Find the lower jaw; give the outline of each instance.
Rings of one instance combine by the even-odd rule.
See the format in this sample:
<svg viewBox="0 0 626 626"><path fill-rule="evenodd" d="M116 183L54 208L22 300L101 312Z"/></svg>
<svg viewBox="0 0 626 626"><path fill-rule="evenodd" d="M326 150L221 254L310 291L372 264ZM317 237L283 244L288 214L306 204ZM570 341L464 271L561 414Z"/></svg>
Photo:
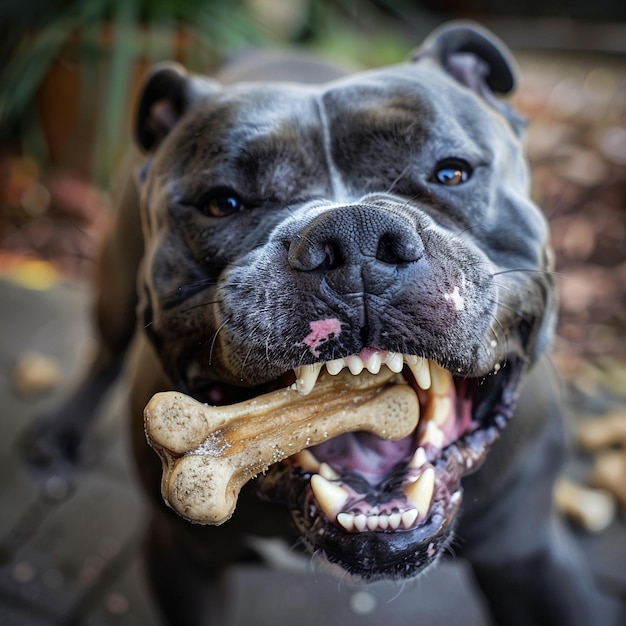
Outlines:
<svg viewBox="0 0 626 626"><path fill-rule="evenodd" d="M332 569L339 569L342 580L356 584L374 582L380 580L400 580L413 578L435 563L451 542L454 534L454 517L435 506L427 521L414 531L365 533L348 535L337 535L319 519L312 526L308 525L301 515L292 513L294 522L304 539L310 552L315 555L318 563L330 565Z"/></svg>
<svg viewBox="0 0 626 626"><path fill-rule="evenodd" d="M413 528L405 530L347 533L322 514L316 505L306 478L294 476L287 497L292 520L308 552L314 556L316 562L337 572L343 581L355 583L408 579L416 576L435 562L452 540L456 516L462 498L460 489L456 491L457 497L452 501L448 498L434 503L427 518ZM277 468L258 481L263 494L261 483L267 480L276 485L275 481L284 468Z"/></svg>
<svg viewBox="0 0 626 626"><path fill-rule="evenodd" d="M320 560L339 570L344 580L346 575L355 582L385 579L404 579L414 577L435 562L451 541L458 511L462 501L461 478L479 468L492 444L496 441L511 416L520 376L523 368L516 364L508 378L499 401L487 418L482 418L480 426L460 439L452 442L436 455L429 454L428 463L435 471L435 485L432 502L427 515L408 528L382 529L347 532L335 519L329 519L318 505L311 486L311 477L314 473L296 465L289 459L272 467L255 481L258 495L263 499L282 502L289 508L294 523L310 552Z"/></svg>
<svg viewBox="0 0 626 626"><path fill-rule="evenodd" d="M355 583L385 579L400 580L414 577L434 563L450 543L453 536L457 514L462 501L461 478L478 467L498 434L497 428L473 433L481 439L479 455L478 442L462 451L456 442L447 447L433 465L437 477L433 502L426 517L411 528L355 532L348 532L326 516L319 508L310 485L311 473L290 465L288 461L272 466L265 475L258 477L255 482L257 494L263 499L282 502L289 508L294 525L302 537L305 545L318 562L339 572L342 579Z"/></svg>

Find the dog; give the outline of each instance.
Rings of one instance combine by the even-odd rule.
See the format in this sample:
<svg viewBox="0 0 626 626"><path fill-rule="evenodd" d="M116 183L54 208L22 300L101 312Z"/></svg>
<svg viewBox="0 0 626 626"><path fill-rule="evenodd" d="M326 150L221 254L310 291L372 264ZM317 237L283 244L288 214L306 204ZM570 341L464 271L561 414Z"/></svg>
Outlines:
<svg viewBox="0 0 626 626"><path fill-rule="evenodd" d="M227 566L254 557L247 536L279 536L300 544L341 575L355 581L412 578L433 564L453 543L456 556L468 559L497 624L582 626L594 623L594 582L574 551L565 548L552 511L552 489L564 452L556 381L544 356L553 336L556 312L548 228L542 213L529 197L529 175L523 152L525 122L500 97L514 91L515 65L505 44L473 22L452 22L434 31L405 63L353 74L303 59L245 63L213 79L190 75L177 64L157 66L146 79L137 108L136 139L144 157L119 194L119 210L100 257L95 315L101 339L99 357L82 387L30 446L35 457L78 457L93 410L127 358L134 452L141 479L156 503L147 541L148 575L167 619L178 625L219 622ZM163 505L160 490L161 464L146 442L141 412L154 392L175 389L211 405L233 404L306 381L312 386L319 371L391 369L415 391L423 413L415 434L391 443L360 432L345 434L307 450L310 467L297 460L278 463L243 489L233 517L221 526L192 525ZM339 505L329 504L328 492L341 494Z"/></svg>

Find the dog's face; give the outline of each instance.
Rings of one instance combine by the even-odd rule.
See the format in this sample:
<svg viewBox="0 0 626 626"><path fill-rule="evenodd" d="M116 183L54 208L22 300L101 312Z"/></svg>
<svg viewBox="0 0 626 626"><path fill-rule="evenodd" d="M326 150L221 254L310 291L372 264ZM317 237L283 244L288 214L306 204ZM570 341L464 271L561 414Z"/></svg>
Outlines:
<svg viewBox="0 0 626 626"><path fill-rule="evenodd" d="M331 376L346 366L354 376L390 367L419 397L421 417L413 435L388 443L360 431L333 438L270 468L255 484L261 496L285 502L309 546L357 578L410 577L432 562L448 543L462 496L461 477L477 467L511 414L522 373L549 340L553 307L545 220L528 197L527 169L520 149L520 121L493 97L493 90L508 91L513 84L502 50L485 34L465 26L436 33L410 63L356 75L320 86L252 83L224 87L165 68L151 77L140 110L138 138L152 153L141 188L146 249L141 284L144 325L172 382L179 389L210 404L228 404L292 385L305 394L320 376Z"/></svg>

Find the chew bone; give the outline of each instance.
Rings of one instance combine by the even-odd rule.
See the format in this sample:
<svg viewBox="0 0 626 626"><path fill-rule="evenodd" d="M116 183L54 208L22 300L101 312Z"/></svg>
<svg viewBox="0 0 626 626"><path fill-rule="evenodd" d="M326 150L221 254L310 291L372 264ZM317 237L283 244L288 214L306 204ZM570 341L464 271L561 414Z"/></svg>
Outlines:
<svg viewBox="0 0 626 626"><path fill-rule="evenodd" d="M554 495L554 501L559 510L584 528L590 532L599 532L610 526L616 515L616 502L610 493L604 489L593 489L579 484L567 478L560 478L555 486Z"/></svg>
<svg viewBox="0 0 626 626"><path fill-rule="evenodd" d="M143 412L147 440L160 457L163 467L161 490L165 501L182 516L190 521L205 524L222 524L234 511L239 491L247 481L274 464L308 447L335 436L355 430L368 431L383 439L399 439L408 435L416 428L419 417L419 403L415 393L406 383L395 384L392 379L397 376L386 370L374 376L365 372L357 377L345 372L338 376L322 376L309 395L304 396L290 388L277 391L234 405L212 408L178 392L165 392L154 395Z"/></svg>

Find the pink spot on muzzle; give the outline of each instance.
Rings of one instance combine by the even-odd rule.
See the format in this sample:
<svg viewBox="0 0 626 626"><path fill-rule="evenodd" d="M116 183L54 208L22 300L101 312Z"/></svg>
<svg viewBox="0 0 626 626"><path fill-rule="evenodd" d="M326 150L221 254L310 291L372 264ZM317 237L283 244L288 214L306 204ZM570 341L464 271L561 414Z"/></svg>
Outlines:
<svg viewBox="0 0 626 626"><path fill-rule="evenodd" d="M311 332L304 338L302 343L306 345L314 356L319 357L319 347L330 339L338 336L341 332L341 324L339 320L332 318L310 322Z"/></svg>

